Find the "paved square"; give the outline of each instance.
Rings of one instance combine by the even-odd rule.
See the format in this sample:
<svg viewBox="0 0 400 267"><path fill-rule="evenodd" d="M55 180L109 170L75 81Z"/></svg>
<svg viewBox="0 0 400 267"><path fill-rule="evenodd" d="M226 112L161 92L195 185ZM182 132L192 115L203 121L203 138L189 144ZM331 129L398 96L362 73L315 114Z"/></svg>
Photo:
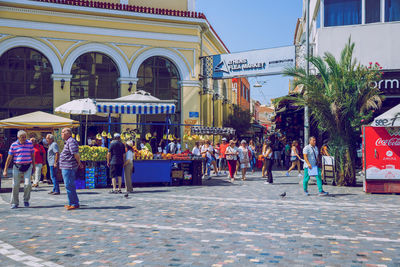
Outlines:
<svg viewBox="0 0 400 267"><path fill-rule="evenodd" d="M40 186L38 190L32 192L30 208L10 209L9 201L10 193L0 193L0 266L254 266L400 266L400 195L372 195L363 193L361 187L348 188L325 186L330 195L326 197L318 197L316 185L311 185L309 189L311 196L304 196L298 176L284 177L284 172L275 171L273 185L266 185L258 173L249 176L248 181L235 181L233 185L224 177L215 177L201 186L183 187L149 187L135 188L135 193L126 198L122 195L108 194L108 189L78 190L82 208L66 212L63 206L67 200L64 187L60 196L48 195L49 186ZM8 187L10 181L5 180L2 187ZM278 196L283 192L287 192L285 199Z"/></svg>

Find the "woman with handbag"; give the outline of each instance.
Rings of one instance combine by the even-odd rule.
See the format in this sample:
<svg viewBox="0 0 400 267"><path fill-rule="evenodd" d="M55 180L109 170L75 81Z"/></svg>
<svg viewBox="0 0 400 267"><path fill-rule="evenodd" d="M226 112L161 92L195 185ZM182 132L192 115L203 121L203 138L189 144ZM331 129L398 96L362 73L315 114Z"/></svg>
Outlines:
<svg viewBox="0 0 400 267"><path fill-rule="evenodd" d="M241 145L239 149L239 153L240 167L242 171L242 179L243 181L246 180L246 173L248 168L250 168L250 163L251 153L247 146L247 144L246 140L242 140L241 143Z"/></svg>
<svg viewBox="0 0 400 267"><path fill-rule="evenodd" d="M238 152L236 148L235 144L233 140L231 140L229 141L229 145L226 149L225 153L229 171L230 179L233 184L234 181L234 176L236 169L237 160L238 156Z"/></svg>
<svg viewBox="0 0 400 267"><path fill-rule="evenodd" d="M35 171L33 174L33 183L32 187L39 187L39 183L41 178L43 165L45 165L45 158L46 153L44 147L38 143L35 137L33 137L29 140L32 142L34 148L35 164Z"/></svg>
<svg viewBox="0 0 400 267"><path fill-rule="evenodd" d="M266 175L268 178L265 182L265 184L272 184L273 182L272 170L273 160L273 150L269 142L267 140L265 143L265 147L263 150L264 160L265 164L264 175L263 175L265 178L265 172L266 170Z"/></svg>

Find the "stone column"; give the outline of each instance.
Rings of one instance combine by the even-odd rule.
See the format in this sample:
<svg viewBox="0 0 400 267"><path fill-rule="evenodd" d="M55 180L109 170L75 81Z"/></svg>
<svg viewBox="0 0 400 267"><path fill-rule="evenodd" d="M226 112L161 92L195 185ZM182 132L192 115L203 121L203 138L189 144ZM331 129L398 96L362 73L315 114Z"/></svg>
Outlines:
<svg viewBox="0 0 400 267"><path fill-rule="evenodd" d="M124 77L122 77L118 79L120 86L121 97L126 96L135 92L137 84L138 78ZM121 115L121 123L136 123L137 119L137 115L131 115L125 114L127 115ZM131 124L121 124L121 132L125 132L127 128L132 129L138 128L137 127L137 125Z"/></svg>
<svg viewBox="0 0 400 267"><path fill-rule="evenodd" d="M193 81L189 80L180 82L181 88L182 107L181 114L181 124L200 124L200 118L201 114L200 115L201 95L198 93L201 92L201 83L198 81ZM190 132L190 126L184 126L180 128L180 133L182 137Z"/></svg>
<svg viewBox="0 0 400 267"><path fill-rule="evenodd" d="M73 75L61 74L52 74L53 82L53 113L55 108L65 103L70 101L70 84L72 76ZM71 117L67 114L60 114L60 115L68 118Z"/></svg>

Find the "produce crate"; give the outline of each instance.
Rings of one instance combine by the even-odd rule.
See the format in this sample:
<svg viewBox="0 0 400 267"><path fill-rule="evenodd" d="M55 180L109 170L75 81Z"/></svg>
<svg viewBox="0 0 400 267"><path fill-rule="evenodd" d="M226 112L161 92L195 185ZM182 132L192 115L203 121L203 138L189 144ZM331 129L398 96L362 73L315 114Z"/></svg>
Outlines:
<svg viewBox="0 0 400 267"><path fill-rule="evenodd" d="M172 170L171 175L172 178L176 178L181 179L183 178L184 172L183 170Z"/></svg>

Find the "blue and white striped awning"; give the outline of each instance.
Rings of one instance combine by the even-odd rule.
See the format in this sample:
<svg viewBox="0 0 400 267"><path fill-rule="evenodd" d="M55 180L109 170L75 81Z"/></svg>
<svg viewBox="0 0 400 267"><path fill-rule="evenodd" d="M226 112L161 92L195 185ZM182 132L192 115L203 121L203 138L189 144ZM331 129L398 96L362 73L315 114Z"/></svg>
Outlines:
<svg viewBox="0 0 400 267"><path fill-rule="evenodd" d="M123 103L97 103L97 112L100 113L128 114L174 114L176 109L175 104L151 104Z"/></svg>

